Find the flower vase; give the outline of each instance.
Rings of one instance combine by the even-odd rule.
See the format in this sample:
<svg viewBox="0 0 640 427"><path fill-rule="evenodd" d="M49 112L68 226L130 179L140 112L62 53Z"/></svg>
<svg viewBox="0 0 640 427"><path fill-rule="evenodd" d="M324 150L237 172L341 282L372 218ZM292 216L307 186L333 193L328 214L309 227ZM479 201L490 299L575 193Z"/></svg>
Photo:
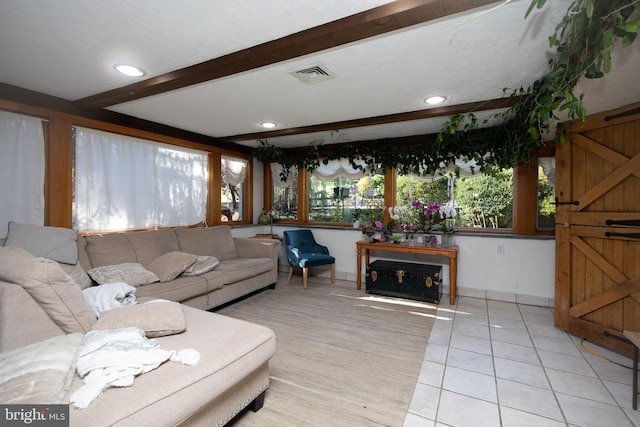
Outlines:
<svg viewBox="0 0 640 427"><path fill-rule="evenodd" d="M452 233L454 232L455 220L451 218L447 218L445 221L446 227L448 233Z"/></svg>
<svg viewBox="0 0 640 427"><path fill-rule="evenodd" d="M430 247L435 247L437 244L437 238L434 234L426 233L423 236L423 242L425 246Z"/></svg>
<svg viewBox="0 0 640 427"><path fill-rule="evenodd" d="M442 235L442 243L441 245L443 248L448 247L455 245L455 238L453 233L446 233Z"/></svg>

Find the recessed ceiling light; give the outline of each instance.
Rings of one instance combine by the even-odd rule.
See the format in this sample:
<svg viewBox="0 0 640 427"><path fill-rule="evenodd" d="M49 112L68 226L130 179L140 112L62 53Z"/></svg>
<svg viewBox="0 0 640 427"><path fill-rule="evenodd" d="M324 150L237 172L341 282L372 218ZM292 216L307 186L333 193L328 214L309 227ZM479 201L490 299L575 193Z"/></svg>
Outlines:
<svg viewBox="0 0 640 427"><path fill-rule="evenodd" d="M145 74L143 70L134 66L123 64L119 64L114 66L115 69L121 73L132 77L139 77L144 75Z"/></svg>
<svg viewBox="0 0 640 427"><path fill-rule="evenodd" d="M266 121L259 124L261 125L261 126L268 129L274 128L278 125L277 124L273 122Z"/></svg>
<svg viewBox="0 0 640 427"><path fill-rule="evenodd" d="M445 101L446 97L442 96L432 96L425 99L425 103L432 105L439 104Z"/></svg>

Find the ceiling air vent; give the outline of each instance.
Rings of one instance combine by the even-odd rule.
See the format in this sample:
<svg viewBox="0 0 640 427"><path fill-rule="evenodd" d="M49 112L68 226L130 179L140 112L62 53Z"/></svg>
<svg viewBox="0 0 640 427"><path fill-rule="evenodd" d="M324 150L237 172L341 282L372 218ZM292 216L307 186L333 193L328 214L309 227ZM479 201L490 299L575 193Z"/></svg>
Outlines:
<svg viewBox="0 0 640 427"><path fill-rule="evenodd" d="M323 81L336 78L335 74L331 72L328 68L321 64L315 64L313 66L292 72L290 73L303 82L307 84L314 84Z"/></svg>

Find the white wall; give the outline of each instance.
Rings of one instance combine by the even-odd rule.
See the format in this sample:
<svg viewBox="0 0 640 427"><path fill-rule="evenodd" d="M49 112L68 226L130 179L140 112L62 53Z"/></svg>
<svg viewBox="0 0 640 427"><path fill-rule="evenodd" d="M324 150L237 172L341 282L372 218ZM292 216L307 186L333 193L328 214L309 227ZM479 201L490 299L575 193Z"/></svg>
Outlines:
<svg viewBox="0 0 640 427"><path fill-rule="evenodd" d="M554 306L555 271L555 239L481 236L456 234L456 243L459 247L458 262L458 295L545 306ZM357 258L355 242L364 238L360 230L352 229L314 228L312 230L317 241L328 247L330 252L336 259L336 275L337 279L353 281L355 287ZM372 253L371 261L379 258L443 265L444 292L449 293L448 257L379 252ZM250 237L258 233L269 233L269 226L234 228L233 234L239 237ZM311 270L313 275L329 277L329 268L318 267ZM273 226L273 232L281 236L283 231L296 228L280 226ZM279 261L282 266L286 266L286 259L283 252ZM504 253L498 255L498 245L502 245ZM365 276L365 268L363 264L362 281Z"/></svg>

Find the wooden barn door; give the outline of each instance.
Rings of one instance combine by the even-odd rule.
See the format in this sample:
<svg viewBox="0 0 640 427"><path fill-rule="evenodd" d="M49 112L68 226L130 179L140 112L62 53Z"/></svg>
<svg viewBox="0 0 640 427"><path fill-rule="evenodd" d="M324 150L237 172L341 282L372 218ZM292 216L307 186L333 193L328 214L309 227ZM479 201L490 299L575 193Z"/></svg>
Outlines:
<svg viewBox="0 0 640 427"><path fill-rule="evenodd" d="M622 337L622 330L640 330L640 104L589 117L585 122L570 122L567 142L556 148L556 193L557 197L555 323L558 327L623 354L630 355L632 347Z"/></svg>

